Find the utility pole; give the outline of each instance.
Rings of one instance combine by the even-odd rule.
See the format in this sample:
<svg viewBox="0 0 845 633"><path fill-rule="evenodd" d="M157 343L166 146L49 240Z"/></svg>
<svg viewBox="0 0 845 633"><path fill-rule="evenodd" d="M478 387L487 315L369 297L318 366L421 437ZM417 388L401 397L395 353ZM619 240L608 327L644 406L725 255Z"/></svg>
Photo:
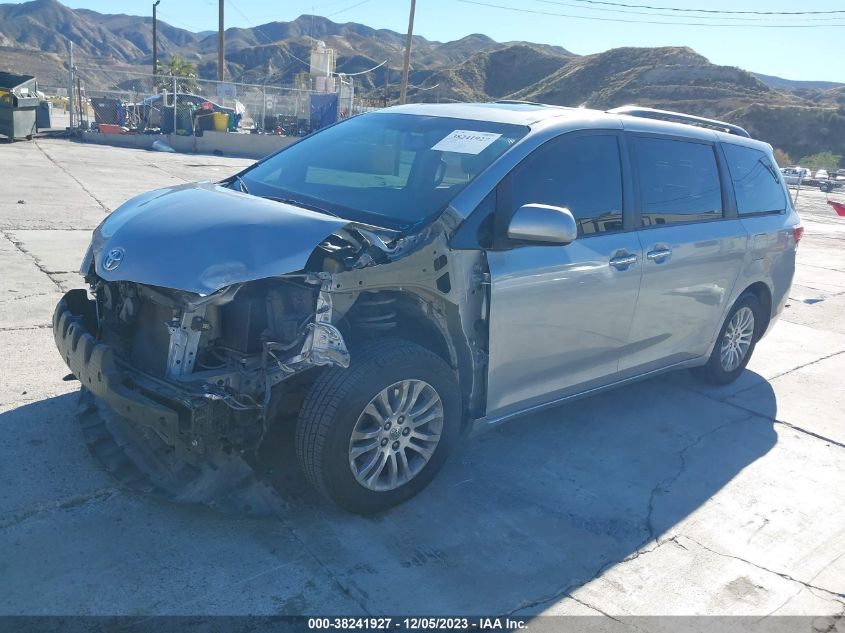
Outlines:
<svg viewBox="0 0 845 633"><path fill-rule="evenodd" d="M219 16L218 39L218 80L222 82L224 79L225 72L224 67L225 46L224 39L224 0L219 0Z"/></svg>
<svg viewBox="0 0 845 633"><path fill-rule="evenodd" d="M409 23L404 57L404 61L400 99L400 104L405 104L406 102L410 64L410 57L412 42L415 8L416 0L411 0Z"/></svg>
<svg viewBox="0 0 845 633"><path fill-rule="evenodd" d="M73 71L74 67L73 62L73 42L71 39L70 43L68 73L68 104L69 126L72 130L74 127L74 90Z"/></svg>
<svg viewBox="0 0 845 633"><path fill-rule="evenodd" d="M152 22L152 58L153 72L154 78L157 73L157 7L161 0L156 0L152 6L153 17Z"/></svg>

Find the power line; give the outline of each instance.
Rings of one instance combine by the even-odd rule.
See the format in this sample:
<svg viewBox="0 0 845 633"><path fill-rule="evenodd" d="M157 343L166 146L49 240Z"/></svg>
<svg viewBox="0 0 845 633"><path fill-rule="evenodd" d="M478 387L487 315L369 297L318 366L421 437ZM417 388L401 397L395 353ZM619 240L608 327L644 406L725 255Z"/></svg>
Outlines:
<svg viewBox="0 0 845 633"><path fill-rule="evenodd" d="M328 18L345 12L362 5L367 3L371 0L362 0L352 5L334 12L326 15L324 17Z"/></svg>
<svg viewBox="0 0 845 633"><path fill-rule="evenodd" d="M350 0L335 0L335 1L322 4L316 7L311 7L316 11L322 11L331 7L332 7L350 2ZM275 21L279 21L277 15L278 14L272 14L268 15L255 16L260 20L264 20L265 19ZM238 11L248 22L252 23L253 22L244 16L242 12ZM207 5L212 3L207 0Z"/></svg>
<svg viewBox="0 0 845 633"><path fill-rule="evenodd" d="M312 7L312 8L321 10L334 6L348 2L350 0L335 0L335 1L323 4L318 7Z"/></svg>
<svg viewBox="0 0 845 633"><path fill-rule="evenodd" d="M229 4L251 25L253 31L265 38L269 44L276 45L277 43L261 30L261 26L267 26L263 25L256 26L254 22L248 17L230 0L228 0ZM295 56L291 52L280 47L280 52L308 67L310 67L310 62L307 62Z"/></svg>
<svg viewBox="0 0 845 633"><path fill-rule="evenodd" d="M755 15L775 15L786 16L819 15L845 14L845 10L800 11L769 11L735 10L695 9L647 5L629 4L604 0L573 0L576 2L588 4L657 10L663 10L686 13L736 14Z"/></svg>
<svg viewBox="0 0 845 633"><path fill-rule="evenodd" d="M251 25L254 27L254 25L252 21L247 17L235 3L230 0L229 0L228 4L245 20Z"/></svg>
<svg viewBox="0 0 845 633"><path fill-rule="evenodd" d="M164 23L168 25L178 25L178 27L188 31L192 33L196 33L193 30L195 27L186 23L182 21L173 19L167 14L161 11L160 7L157 11L159 16L163 16L165 20L158 19L160 23Z"/></svg>
<svg viewBox="0 0 845 633"><path fill-rule="evenodd" d="M282 50L280 46L280 51L282 52L290 58L292 58L302 64L309 68L310 68L310 61L306 61L299 58L291 53L290 50L283 49Z"/></svg>
<svg viewBox="0 0 845 633"><path fill-rule="evenodd" d="M605 12L619 14L629 14L642 16L667 17L671 17L675 18L679 15L671 13L647 12L640 10L632 10L608 8L593 6L588 6L572 4L580 0L571 0L568 2L564 2L557 0L534 0L541 3L575 8L582 10ZM757 22L766 18L756 17L740 17L725 15L690 15L684 16L686 19L707 20L725 20L751 22ZM830 17L817 17L813 18L803 18L804 21L827 21L831 19ZM776 16L774 17L787 18L790 16Z"/></svg>
<svg viewBox="0 0 845 633"><path fill-rule="evenodd" d="M409 85L409 88L411 88L415 89L419 91L427 91L435 89L439 87L441 83L438 83L433 86L427 87L423 87L420 85Z"/></svg>
<svg viewBox="0 0 845 633"><path fill-rule="evenodd" d="M584 16L507 6L473 0L456 0L462 3L493 8L515 12L555 17L562 17L572 19L605 22L611 22L635 24L647 24L671 26L684 26L730 28L824 28L845 26L845 22L829 22L817 24L720 24L693 22L656 21L590 16Z"/></svg>
<svg viewBox="0 0 845 633"><path fill-rule="evenodd" d="M366 74L371 72L383 66L389 62L386 60L367 70L362 71L353 73L337 72L333 74L344 76L347 77L351 77Z"/></svg>
<svg viewBox="0 0 845 633"><path fill-rule="evenodd" d="M229 4L251 25L253 30L265 38L269 44L278 44L274 41L261 30L262 25L256 26L252 20L248 17L230 0L228 0ZM282 53L308 67L310 67L310 62L300 59L288 50L280 49ZM337 73L346 76L355 76L371 72L386 64L387 60L368 70L356 73ZM361 0L353 5L324 17L329 17L367 3L371 0ZM339 4L337 1L323 6L323 7ZM349 0L341 0L345 2Z"/></svg>

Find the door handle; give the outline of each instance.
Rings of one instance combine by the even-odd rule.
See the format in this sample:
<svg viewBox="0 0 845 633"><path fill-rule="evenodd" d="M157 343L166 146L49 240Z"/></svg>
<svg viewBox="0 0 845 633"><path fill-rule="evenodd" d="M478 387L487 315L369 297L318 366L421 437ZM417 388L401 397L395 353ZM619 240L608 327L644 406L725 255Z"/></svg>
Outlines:
<svg viewBox="0 0 845 633"><path fill-rule="evenodd" d="M657 249L648 252L647 255L648 259L659 263L672 254L672 251L669 249Z"/></svg>
<svg viewBox="0 0 845 633"><path fill-rule="evenodd" d="M620 270L624 269L628 267L637 263L638 259L637 255L630 254L628 255L621 255L610 259L609 264L610 266Z"/></svg>

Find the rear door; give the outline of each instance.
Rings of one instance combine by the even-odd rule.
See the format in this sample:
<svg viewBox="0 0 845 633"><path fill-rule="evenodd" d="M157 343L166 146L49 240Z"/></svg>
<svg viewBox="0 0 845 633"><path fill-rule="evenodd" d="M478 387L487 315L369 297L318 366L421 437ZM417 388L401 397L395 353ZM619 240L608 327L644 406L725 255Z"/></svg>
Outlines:
<svg viewBox="0 0 845 633"><path fill-rule="evenodd" d="M549 142L530 154L499 187L496 224L506 227L510 215L523 204L538 203L569 208L579 225L578 239L567 245L504 244L486 253L491 279L490 334L487 416L494 417L548 402L583 388L612 381L627 341L640 281L642 254L632 222L629 172L621 160L621 133L610 132L572 133Z"/></svg>
<svg viewBox="0 0 845 633"><path fill-rule="evenodd" d="M631 331L631 352L619 363L622 374L639 374L706 354L715 330L719 325L746 255L747 235L725 191L729 191L727 168L715 141L632 133L630 139L638 198L639 239L644 252L642 284Z"/></svg>
<svg viewBox="0 0 845 633"><path fill-rule="evenodd" d="M748 272L753 278L743 282L743 290L749 282L764 278L772 291L772 307L775 312L785 303L793 278L795 266L795 243L792 229L799 221L797 217L790 217L788 194L772 156L758 147L745 146L734 143L722 142L722 147L733 185L738 216L749 235L750 247Z"/></svg>

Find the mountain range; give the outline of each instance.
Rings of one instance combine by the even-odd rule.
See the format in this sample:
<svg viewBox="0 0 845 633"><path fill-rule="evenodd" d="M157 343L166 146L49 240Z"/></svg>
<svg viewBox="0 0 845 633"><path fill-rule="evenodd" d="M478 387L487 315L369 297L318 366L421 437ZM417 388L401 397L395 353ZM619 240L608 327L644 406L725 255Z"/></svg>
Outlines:
<svg viewBox="0 0 845 633"><path fill-rule="evenodd" d="M507 98L604 109L631 103L721 118L748 128L751 133L796 157L827 149L845 156L845 83L792 81L711 63L704 57L686 47L618 48L582 57L558 46L527 42L498 42L480 33L443 43L415 35L412 49L409 99L413 101L485 101ZM90 88L116 88L118 70L149 73L152 55L151 17L103 14L89 10L68 8L56 0L35 0L19 4L0 4L0 69L36 75L43 86L63 86L66 82L66 63L70 40L82 78ZM226 30L226 74L233 81L291 86L294 75L306 69L313 40L321 40L337 51L337 72L356 73L389 62L372 72L356 77L356 91L381 98L386 79L396 95L406 35L355 23L337 23L320 16L301 16L294 20ZM179 28L158 20L158 52L163 61L175 54L197 64L200 77L216 78L217 34ZM87 67L113 70L95 72Z"/></svg>

